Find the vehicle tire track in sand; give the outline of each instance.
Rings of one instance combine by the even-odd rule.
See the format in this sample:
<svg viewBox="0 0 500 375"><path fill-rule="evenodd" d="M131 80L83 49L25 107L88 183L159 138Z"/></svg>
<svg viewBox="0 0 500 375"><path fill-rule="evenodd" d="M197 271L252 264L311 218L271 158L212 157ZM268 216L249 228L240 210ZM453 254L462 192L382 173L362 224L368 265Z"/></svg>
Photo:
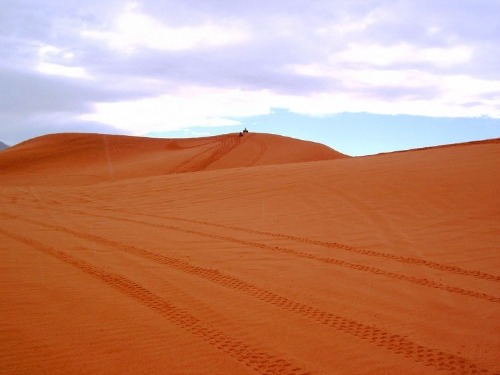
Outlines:
<svg viewBox="0 0 500 375"><path fill-rule="evenodd" d="M199 158L206 154L210 153L214 149L219 146L215 145L217 146L213 146L206 150L204 150L198 153L193 157L181 163L172 169L169 173L171 174L184 173L193 171L193 166L194 166L198 163L197 160ZM206 144L202 145L205 146Z"/></svg>
<svg viewBox="0 0 500 375"><path fill-rule="evenodd" d="M173 169L170 173L180 173L201 171L207 168L208 166L217 161L227 154L239 144L239 138L235 135L227 135L221 140L216 142L218 143L215 146L196 155L192 158L182 163L178 166ZM198 159L205 154L209 155L199 160Z"/></svg>
<svg viewBox="0 0 500 375"><path fill-rule="evenodd" d="M423 259L411 257L406 257L388 253L366 249L359 248L346 244L335 242L310 239L297 236L258 230L203 221L169 216L165 216L135 212L126 210L117 211L109 208L99 207L98 209L112 212L116 212L142 216L158 219L165 219L209 226L225 229L233 230L251 234L263 235L279 239L285 239L300 243L315 245L327 248L332 248L339 249L344 251L363 255L388 259L393 261L425 267L464 276L468 276L489 281L500 282L500 276L476 270L469 270L461 267L449 265Z"/></svg>
<svg viewBox="0 0 500 375"><path fill-rule="evenodd" d="M257 143L260 149L258 154L256 156L247 166L248 167L252 166L260 160L266 152L267 151L267 147L265 143L261 141L257 140L255 142Z"/></svg>
<svg viewBox="0 0 500 375"><path fill-rule="evenodd" d="M215 346L223 352L261 374L275 374L306 375L310 373L284 359L268 353L243 342L237 340L215 329L204 326L200 320L182 309L177 307L170 302L161 298L147 289L119 274L108 272L73 256L37 241L5 230L0 227L0 233L6 237L16 240L74 267L114 288L120 292L134 299L140 303L162 315L174 324L199 337L211 345Z"/></svg>
<svg viewBox="0 0 500 375"><path fill-rule="evenodd" d="M285 239L301 243L316 245L328 248L334 248L343 250L347 252L355 253L368 256L384 258L403 263L425 266L426 267L460 275L473 277L486 280L500 282L500 276L489 274L481 271L464 269L460 267L448 265L422 259L402 256L365 249L358 248L345 244L333 242L303 238L296 236L257 230L202 221L175 217L140 213L129 211L119 211L130 214L151 217L161 219L166 219L222 228L253 234L263 235L279 239ZM106 209L107 211L117 212L117 211Z"/></svg>
<svg viewBox="0 0 500 375"><path fill-rule="evenodd" d="M196 165L195 170L200 171L206 169L210 165L223 157L235 148L240 142L240 138L236 135L232 135L225 136L219 143L214 152L207 158L201 161Z"/></svg>
<svg viewBox="0 0 500 375"><path fill-rule="evenodd" d="M359 271L366 272L377 275L411 283L417 285L442 290L451 293L484 300L495 303L500 303L500 298L489 294L461 288L441 283L428 279L387 271L377 267L353 263L334 258L320 257L309 253L280 246L274 246L252 241L244 240L228 236L208 233L170 225L153 223L121 217L112 217L100 214L90 213L78 210L73 210L73 213L94 217L129 222L144 225L152 227L166 229L213 239L236 243L252 247L294 256ZM68 230L63 227L53 226L50 224L39 223L28 219L20 219L40 225L48 226L58 230ZM5 213L0 213L0 215L5 215Z"/></svg>
<svg viewBox="0 0 500 375"><path fill-rule="evenodd" d="M464 374L477 373L486 374L495 373L479 367L471 361L460 356L420 345L401 335L392 334L388 331L372 326L297 302L229 275L224 274L217 270L196 266L184 261L159 254L143 249L94 235L77 232L63 227L52 225L52 229L73 235L79 238L96 242L113 248L193 275L227 288L232 289L261 301L275 306L286 311L291 312L343 333L374 344L391 352L427 366L447 371L451 374ZM49 227L50 225L4 213L0 213L1 216L32 223L36 225ZM0 228L0 233L12 237L12 234Z"/></svg>

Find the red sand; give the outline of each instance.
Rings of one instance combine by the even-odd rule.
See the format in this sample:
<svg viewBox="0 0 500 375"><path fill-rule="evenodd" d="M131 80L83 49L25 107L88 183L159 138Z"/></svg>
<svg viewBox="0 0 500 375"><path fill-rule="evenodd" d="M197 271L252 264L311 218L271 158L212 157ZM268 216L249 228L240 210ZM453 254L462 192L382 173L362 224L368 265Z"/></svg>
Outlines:
<svg viewBox="0 0 500 375"><path fill-rule="evenodd" d="M41 137L0 152L0 374L294 374L439 374L500 373L500 173L500 144L498 140L350 159L322 145L276 136L250 133L241 138L234 134L202 139L167 140L98 135L66 134Z"/></svg>

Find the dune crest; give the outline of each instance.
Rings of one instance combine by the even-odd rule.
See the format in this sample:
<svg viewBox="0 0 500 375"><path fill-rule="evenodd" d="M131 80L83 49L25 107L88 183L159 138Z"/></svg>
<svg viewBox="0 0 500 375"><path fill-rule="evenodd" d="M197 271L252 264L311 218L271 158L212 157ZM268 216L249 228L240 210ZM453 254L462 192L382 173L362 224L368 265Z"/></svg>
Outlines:
<svg viewBox="0 0 500 375"><path fill-rule="evenodd" d="M0 168L5 176L19 183L25 182L30 184L45 183L70 184L88 183L160 175L232 168L338 159L348 157L324 145L281 136L268 134L249 133L242 137L237 134L228 134L210 137L182 139L164 139L98 134L64 133L43 136L26 141L11 148L0 156Z"/></svg>

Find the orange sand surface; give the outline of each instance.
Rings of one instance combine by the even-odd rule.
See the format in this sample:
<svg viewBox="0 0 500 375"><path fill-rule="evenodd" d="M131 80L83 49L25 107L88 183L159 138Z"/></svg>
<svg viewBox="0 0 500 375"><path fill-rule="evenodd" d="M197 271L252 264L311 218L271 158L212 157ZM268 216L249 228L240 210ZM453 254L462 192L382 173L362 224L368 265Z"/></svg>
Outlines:
<svg viewBox="0 0 500 375"><path fill-rule="evenodd" d="M494 374L500 373L500 144L496 140L353 158L318 144L273 135L248 133L243 137L233 134L197 139L154 139L92 134L63 134L40 137L0 152L0 374Z"/></svg>

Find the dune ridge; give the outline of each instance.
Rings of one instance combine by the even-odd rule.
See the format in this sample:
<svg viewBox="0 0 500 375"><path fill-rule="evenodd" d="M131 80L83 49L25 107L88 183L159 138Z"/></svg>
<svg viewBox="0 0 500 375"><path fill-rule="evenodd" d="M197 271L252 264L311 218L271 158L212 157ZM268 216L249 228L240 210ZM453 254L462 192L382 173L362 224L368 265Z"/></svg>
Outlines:
<svg viewBox="0 0 500 375"><path fill-rule="evenodd" d="M60 183L92 183L119 179L202 171L209 170L334 159L348 157L320 144L275 135L247 133L243 138L235 134L228 134L210 137L181 139L165 139L97 134L63 133L43 136L26 141L11 148L0 157L0 171L11 179L17 176L18 184L22 179L31 184L41 182L40 177ZM30 175L36 175L37 179L25 178Z"/></svg>
<svg viewBox="0 0 500 375"><path fill-rule="evenodd" d="M436 149L454 147L461 147L481 145L488 144L496 144L500 143L500 138L491 138L493 139L488 139L473 141L440 145L423 147L395 151L378 153L377 155L382 155L394 153L398 153L411 152Z"/></svg>
<svg viewBox="0 0 500 375"><path fill-rule="evenodd" d="M250 134L248 138L224 136L184 140L148 140L123 137L107 138L110 165L100 135L65 135L36 139L0 155L0 160L22 163L3 174L0 183L0 373L247 374L499 374L500 256L498 252L500 212L500 176L495 172L500 162L500 143L496 140L353 158L345 157L323 146L270 135ZM63 179L62 172L70 173L77 165L80 170L101 167L104 178L95 180L88 174L78 179ZM112 166L114 178L103 173Z"/></svg>

